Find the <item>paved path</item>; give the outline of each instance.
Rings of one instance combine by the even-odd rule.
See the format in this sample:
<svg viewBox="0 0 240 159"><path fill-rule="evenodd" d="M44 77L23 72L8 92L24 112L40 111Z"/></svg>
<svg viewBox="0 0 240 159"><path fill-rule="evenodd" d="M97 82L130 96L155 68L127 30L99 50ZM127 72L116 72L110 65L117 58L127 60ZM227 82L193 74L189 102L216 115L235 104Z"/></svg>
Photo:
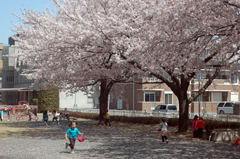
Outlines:
<svg viewBox="0 0 240 159"><path fill-rule="evenodd" d="M235 146L233 143L218 143L203 141L204 142L194 141L188 141L183 139L170 137L170 141L169 144L162 144L160 138L157 134L155 127L149 126L134 125L131 127L114 123L112 127L97 126L97 121L79 121L78 127L80 131L84 133L85 141L81 143L76 141L75 154L70 154L70 149L65 149L64 133L68 128L68 121L64 121L59 125L52 125L51 122L49 128L45 127L42 122L26 122L28 121L15 122L5 121L0 123L0 159L57 159L55 158L62 159L80 158L89 159L102 159L106 158L117 159L134 159L132 158L141 159L175 158L239 158L240 154L240 147Z"/></svg>

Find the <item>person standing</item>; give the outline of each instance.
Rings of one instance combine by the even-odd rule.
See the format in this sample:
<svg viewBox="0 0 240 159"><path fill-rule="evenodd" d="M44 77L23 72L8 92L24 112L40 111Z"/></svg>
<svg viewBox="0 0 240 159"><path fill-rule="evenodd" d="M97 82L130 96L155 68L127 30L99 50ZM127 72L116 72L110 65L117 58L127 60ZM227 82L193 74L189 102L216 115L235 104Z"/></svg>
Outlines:
<svg viewBox="0 0 240 159"><path fill-rule="evenodd" d="M110 119L110 115L108 111L108 109L106 109L105 122L106 127L108 122L109 124L109 126L111 126Z"/></svg>
<svg viewBox="0 0 240 159"><path fill-rule="evenodd" d="M81 134L81 135L84 133L80 133L78 129L77 127L76 129L76 122L72 121L69 126L71 127L66 131L65 138L67 142L68 140L68 135L69 133L69 138L70 144L66 143L65 149L66 147L66 150L69 145L71 148L71 153L74 153L74 149L75 143L77 136L77 134Z"/></svg>
<svg viewBox="0 0 240 159"><path fill-rule="evenodd" d="M203 132L204 127L205 129L205 122L203 121L203 117L199 117L199 119L197 123L198 135L199 138L202 138Z"/></svg>
<svg viewBox="0 0 240 159"><path fill-rule="evenodd" d="M8 120L10 120L10 114L11 108L8 108L7 111Z"/></svg>
<svg viewBox="0 0 240 159"><path fill-rule="evenodd" d="M7 110L8 110L7 106L5 106L4 111L7 115Z"/></svg>
<svg viewBox="0 0 240 159"><path fill-rule="evenodd" d="M193 120L192 123L192 127L193 137L196 138L197 136L197 127L198 117L199 116L195 115Z"/></svg>
<svg viewBox="0 0 240 159"><path fill-rule="evenodd" d="M3 116L3 108L0 108L0 119L2 122Z"/></svg>
<svg viewBox="0 0 240 159"><path fill-rule="evenodd" d="M68 121L69 119L69 111L68 113L67 109L66 107L63 113L63 118L67 118Z"/></svg>
<svg viewBox="0 0 240 159"><path fill-rule="evenodd" d="M166 121L166 118L162 118L162 123L159 124L159 125L161 129L162 142L163 142L164 144L165 140L168 145L167 131L168 125Z"/></svg>
<svg viewBox="0 0 240 159"><path fill-rule="evenodd" d="M207 124L205 128L206 130L206 139L210 141L211 141L212 132L214 129L213 123L211 122Z"/></svg>
<svg viewBox="0 0 240 159"><path fill-rule="evenodd" d="M25 107L26 111L26 115L29 115L29 121L31 121L31 117L30 110L31 109L29 105L25 104L23 104Z"/></svg>

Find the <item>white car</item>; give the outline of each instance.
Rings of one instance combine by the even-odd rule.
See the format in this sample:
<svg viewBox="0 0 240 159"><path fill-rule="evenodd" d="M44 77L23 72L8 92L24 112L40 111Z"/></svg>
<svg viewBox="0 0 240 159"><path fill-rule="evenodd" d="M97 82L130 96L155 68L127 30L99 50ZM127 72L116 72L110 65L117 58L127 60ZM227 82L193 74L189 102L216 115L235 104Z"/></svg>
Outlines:
<svg viewBox="0 0 240 159"><path fill-rule="evenodd" d="M178 118L179 116L179 114L177 110L177 106L173 104L161 104L163 105L159 105L153 110L152 115L155 116L164 117L171 118L175 118L173 117Z"/></svg>

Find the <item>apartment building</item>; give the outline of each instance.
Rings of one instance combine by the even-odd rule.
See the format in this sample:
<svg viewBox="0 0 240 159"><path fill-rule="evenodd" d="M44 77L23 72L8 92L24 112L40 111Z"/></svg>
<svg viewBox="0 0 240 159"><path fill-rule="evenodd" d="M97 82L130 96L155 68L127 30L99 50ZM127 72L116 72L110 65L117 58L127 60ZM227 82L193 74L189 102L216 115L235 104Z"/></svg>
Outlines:
<svg viewBox="0 0 240 159"><path fill-rule="evenodd" d="M166 84L151 84L151 82L159 81L155 77L149 76L144 79L135 77L136 80L143 82L147 81L150 84L136 84L132 83L124 84L124 88L125 92L122 99L111 99L110 104L110 109L124 109L145 111L151 112L157 105L164 104L176 104L179 110L178 98ZM239 101L239 88L240 90L239 80L237 76L233 75L231 76L223 74L219 75L203 94L199 97L200 99L200 112L205 113L215 114L217 111L217 106L219 102L224 101ZM193 91L198 91L199 87L199 80L200 82L200 87L206 80L204 75L196 78L192 80L190 86L188 90L188 95L189 97ZM198 98L190 104L189 108L189 112L193 114L198 113L199 109L199 103Z"/></svg>

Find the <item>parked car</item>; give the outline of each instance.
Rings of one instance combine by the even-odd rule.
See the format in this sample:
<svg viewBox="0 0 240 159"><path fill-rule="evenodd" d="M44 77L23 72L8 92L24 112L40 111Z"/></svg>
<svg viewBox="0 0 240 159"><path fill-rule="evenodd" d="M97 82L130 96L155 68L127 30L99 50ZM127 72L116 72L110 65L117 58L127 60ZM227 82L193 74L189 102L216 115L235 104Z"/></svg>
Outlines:
<svg viewBox="0 0 240 159"><path fill-rule="evenodd" d="M220 102L217 107L217 113L220 114L233 114L234 108L234 102Z"/></svg>
<svg viewBox="0 0 240 159"><path fill-rule="evenodd" d="M179 114L177 110L177 106L172 104L161 104L163 105L158 105L153 111L153 113L152 111L153 116L158 116L171 118L172 117L179 117Z"/></svg>

